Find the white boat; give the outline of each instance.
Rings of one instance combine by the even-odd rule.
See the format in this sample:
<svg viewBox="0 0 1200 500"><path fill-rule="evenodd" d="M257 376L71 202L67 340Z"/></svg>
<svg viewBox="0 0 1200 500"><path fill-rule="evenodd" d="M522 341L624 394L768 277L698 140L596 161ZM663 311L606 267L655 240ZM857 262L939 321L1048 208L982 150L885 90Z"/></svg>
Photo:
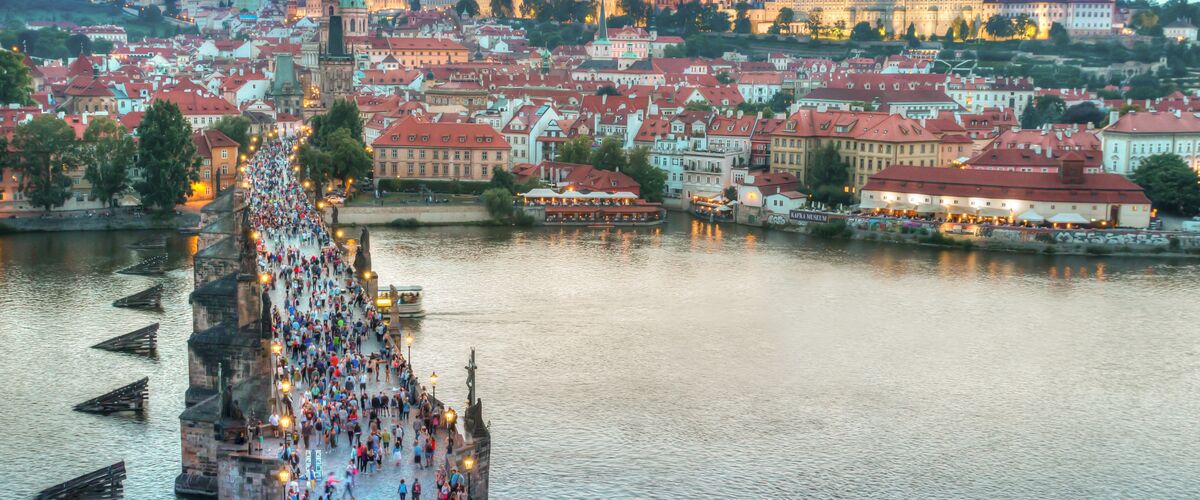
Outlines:
<svg viewBox="0 0 1200 500"><path fill-rule="evenodd" d="M419 286L399 286L391 285L388 290L380 290L376 299L376 308L388 316L393 309L397 318L418 318L426 316L423 307L423 289Z"/></svg>

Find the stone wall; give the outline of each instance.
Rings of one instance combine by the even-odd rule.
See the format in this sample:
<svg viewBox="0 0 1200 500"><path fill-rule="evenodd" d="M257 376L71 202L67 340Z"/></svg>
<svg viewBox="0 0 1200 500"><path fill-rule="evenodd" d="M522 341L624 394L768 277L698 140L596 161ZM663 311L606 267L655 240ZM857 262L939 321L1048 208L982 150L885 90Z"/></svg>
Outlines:
<svg viewBox="0 0 1200 500"><path fill-rule="evenodd" d="M271 499L284 498L284 486L278 479L278 471L284 468L283 462L277 459L260 456L249 455L244 453L222 451L219 463L219 499Z"/></svg>
<svg viewBox="0 0 1200 500"><path fill-rule="evenodd" d="M461 224L487 221L491 218L483 204L460 205L433 205L393 206L363 207L338 207L338 224L343 225L385 225L397 220L414 219L421 224ZM326 211L326 223L333 223Z"/></svg>

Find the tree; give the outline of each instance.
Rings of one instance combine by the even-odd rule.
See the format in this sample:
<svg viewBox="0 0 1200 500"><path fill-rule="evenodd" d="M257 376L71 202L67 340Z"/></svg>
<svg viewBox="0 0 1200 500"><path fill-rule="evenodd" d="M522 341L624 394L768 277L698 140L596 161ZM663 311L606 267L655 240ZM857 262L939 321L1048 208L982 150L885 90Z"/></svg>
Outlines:
<svg viewBox="0 0 1200 500"><path fill-rule="evenodd" d="M795 20L795 12L790 8L785 7L780 9L773 23L772 29L775 29L776 33L791 33L791 25Z"/></svg>
<svg viewBox="0 0 1200 500"><path fill-rule="evenodd" d="M16 171L20 172L20 190L33 205L41 207L48 211L52 208L63 204L69 198L71 181L66 173L69 167L77 163L75 134L71 127L53 114L41 114L24 124L16 126L12 142L13 152L9 160Z"/></svg>
<svg viewBox="0 0 1200 500"><path fill-rule="evenodd" d="M650 164L649 157L649 150L645 147L638 147L629 152L627 160L628 166L625 173L635 180L640 185L640 196L650 202L662 202L666 184L666 172Z"/></svg>
<svg viewBox="0 0 1200 500"><path fill-rule="evenodd" d="M191 128L176 105L168 101L156 100L146 111L138 128L139 137L137 165L142 174L142 179L133 186L138 191L144 206L165 210L173 209L175 205L185 202L187 197L192 194L192 183L198 180L198 159L195 154Z"/></svg>
<svg viewBox="0 0 1200 500"><path fill-rule="evenodd" d="M328 184L332 177L331 165L333 160L331 154L315 146L310 143L303 144L297 154L297 159L302 168L303 176L312 182L316 193L317 197L323 197L324 189Z"/></svg>
<svg viewBox="0 0 1200 500"><path fill-rule="evenodd" d="M355 140L362 144L363 125L359 109L356 102L352 100L336 99L326 114L315 117L311 123L312 129L312 136L310 140L318 146L323 146L328 136L338 129L346 129Z"/></svg>
<svg viewBox="0 0 1200 500"><path fill-rule="evenodd" d="M614 87L611 85L605 85L597 88L595 95L600 96L606 95L611 96L621 96L620 92Z"/></svg>
<svg viewBox="0 0 1200 500"><path fill-rule="evenodd" d="M993 15L986 20L984 27L988 34L995 38L1000 38L1004 39L1011 38L1014 34L1014 26L1010 18L999 15Z"/></svg>
<svg viewBox="0 0 1200 500"><path fill-rule="evenodd" d="M602 141L600 147L591 153L590 159L590 163L593 167L604 170L619 170L625 167L627 163L624 149L622 141L618 138L614 136L608 136Z"/></svg>
<svg viewBox="0 0 1200 500"><path fill-rule="evenodd" d="M0 49L0 104L16 103L23 104L33 104L30 96L32 92L32 79L29 68L25 65L21 57L18 53Z"/></svg>
<svg viewBox="0 0 1200 500"><path fill-rule="evenodd" d="M1169 87L1162 85L1158 78L1145 72L1132 78L1128 82L1130 89L1125 92L1125 97L1138 100L1159 98L1166 95Z"/></svg>
<svg viewBox="0 0 1200 500"><path fill-rule="evenodd" d="M948 43L955 41L955 24L953 24L949 27L948 27L943 37L944 41Z"/></svg>
<svg viewBox="0 0 1200 500"><path fill-rule="evenodd" d="M959 19L956 30L956 37L960 40L967 40L972 34L971 27L968 25L967 21L963 19Z"/></svg>
<svg viewBox="0 0 1200 500"><path fill-rule="evenodd" d="M749 34L752 30L752 26L748 15L748 11L751 7L749 3L742 1L740 1L735 4L735 12L736 12L733 30L734 33L745 34Z"/></svg>
<svg viewBox="0 0 1200 500"><path fill-rule="evenodd" d="M905 39L911 41L917 39L915 25L911 22L906 30Z"/></svg>
<svg viewBox="0 0 1200 500"><path fill-rule="evenodd" d="M114 120L104 117L97 117L92 119L85 131L80 151L82 162L87 165L84 177L92 186L92 195L110 206L115 206L117 196L125 192L129 187L129 168L133 163L136 147L132 138L122 125Z"/></svg>
<svg viewBox="0 0 1200 500"><path fill-rule="evenodd" d="M778 113L786 113L794 101L793 93L781 91L775 93L772 97L769 103L772 110Z"/></svg>
<svg viewBox="0 0 1200 500"><path fill-rule="evenodd" d="M420 11L422 7L420 0L409 0L409 11L416 12Z"/></svg>
<svg viewBox="0 0 1200 500"><path fill-rule="evenodd" d="M1132 17L1131 21L1134 28L1139 32L1144 34L1149 31L1158 26L1159 18L1152 10L1138 10Z"/></svg>
<svg viewBox="0 0 1200 500"><path fill-rule="evenodd" d="M473 18L478 16L480 12L480 7L476 0L459 0L455 5L455 10L461 17L471 17Z"/></svg>
<svg viewBox="0 0 1200 500"><path fill-rule="evenodd" d="M512 217L514 206L514 200L513 195L508 188L494 187L486 190L481 194L486 208L490 216L496 221L500 222L505 221Z"/></svg>
<svg viewBox="0 0 1200 500"><path fill-rule="evenodd" d="M846 203L850 201L851 196L845 188L850 183L848 166L841 160L838 150L830 143L816 149L802 180L803 185L811 192L813 200L829 204Z"/></svg>
<svg viewBox="0 0 1200 500"><path fill-rule="evenodd" d="M113 42L109 40L105 39L100 39L93 42L91 49L91 53L98 54L110 54L113 48Z"/></svg>
<svg viewBox="0 0 1200 500"><path fill-rule="evenodd" d="M248 154L251 143L250 134L250 128L251 124L249 119L241 116L226 115L209 127L219 131L239 144L239 154Z"/></svg>
<svg viewBox="0 0 1200 500"><path fill-rule="evenodd" d="M492 177L490 181L490 186L494 188L502 188L515 195L514 185L515 187L515 179L513 174L503 167L495 166L492 171Z"/></svg>
<svg viewBox="0 0 1200 500"><path fill-rule="evenodd" d="M579 135L569 139L560 146L557 151L556 161L567 163L585 164L589 162L592 151L593 138L585 135Z"/></svg>
<svg viewBox="0 0 1200 500"><path fill-rule="evenodd" d="M1058 123L1065 111L1066 107L1065 102L1061 97L1053 95L1042 95L1037 97L1034 101L1038 116L1041 123Z"/></svg>
<svg viewBox="0 0 1200 500"><path fill-rule="evenodd" d="M721 84L731 84L735 82L735 79L726 71L722 71L715 76L716 80Z"/></svg>
<svg viewBox="0 0 1200 500"><path fill-rule="evenodd" d="M1055 46L1062 47L1066 47L1070 45L1071 40L1068 32L1060 23L1056 22L1051 25L1049 32L1049 36Z"/></svg>
<svg viewBox="0 0 1200 500"><path fill-rule="evenodd" d="M507 18L512 16L513 12L513 0L490 0L491 12L493 17Z"/></svg>
<svg viewBox="0 0 1200 500"><path fill-rule="evenodd" d="M648 5L644 0L620 0L619 3L623 11L636 23L645 21L647 17Z"/></svg>
<svg viewBox="0 0 1200 500"><path fill-rule="evenodd" d="M1037 26L1033 19L1027 14L1022 13L1012 19L1013 34L1021 37L1025 39L1032 39L1036 37L1037 33Z"/></svg>
<svg viewBox="0 0 1200 500"><path fill-rule="evenodd" d="M1086 101L1067 108L1057 121L1060 123L1070 123L1074 124L1091 123L1098 127L1107 118L1107 114L1090 101Z"/></svg>
<svg viewBox="0 0 1200 500"><path fill-rule="evenodd" d="M355 178L361 178L369 174L372 170L372 159L361 142L350 135L349 129L339 128L330 135L322 149L329 153L331 158L330 169L330 176L342 182L347 190Z"/></svg>
<svg viewBox="0 0 1200 500"><path fill-rule="evenodd" d="M1039 128L1043 123L1032 98L1029 98L1020 116L1020 127L1026 129L1032 129Z"/></svg>
<svg viewBox="0 0 1200 500"><path fill-rule="evenodd" d="M90 54L92 47L92 41L88 36L81 33L75 33L68 37L66 41L66 45L69 55L73 57L78 57L79 55Z"/></svg>
<svg viewBox="0 0 1200 500"><path fill-rule="evenodd" d="M1178 155L1167 153L1149 156L1142 160L1133 175L1132 180L1144 189L1145 193L1150 199L1154 207L1173 213L1185 216L1192 216L1200 211L1200 181L1195 170L1189 167Z"/></svg>
<svg viewBox="0 0 1200 500"><path fill-rule="evenodd" d="M854 41L877 41L882 40L878 30L871 26L870 23L864 21L856 24L851 31L850 39Z"/></svg>

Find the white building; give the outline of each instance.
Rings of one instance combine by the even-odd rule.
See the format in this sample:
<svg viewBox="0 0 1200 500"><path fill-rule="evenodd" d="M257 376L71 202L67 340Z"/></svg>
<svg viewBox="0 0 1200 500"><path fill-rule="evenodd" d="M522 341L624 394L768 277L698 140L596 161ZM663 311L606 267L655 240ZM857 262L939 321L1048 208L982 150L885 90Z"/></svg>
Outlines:
<svg viewBox="0 0 1200 500"><path fill-rule="evenodd" d="M994 15L1013 18L1023 14L1027 15L1035 22L1037 29L1036 38L1047 38L1052 24L1057 23L1062 25L1071 36L1099 36L1112 34L1115 2L1102 0L1027 0L1023 1L1005 0L983 0L981 20L985 20Z"/></svg>
<svg viewBox="0 0 1200 500"><path fill-rule="evenodd" d="M539 163L543 160L548 158L543 150L542 143L537 140L554 124L562 118L551 105L523 105L515 111L512 117L501 131L511 147L510 157L514 163Z"/></svg>
<svg viewBox="0 0 1200 500"><path fill-rule="evenodd" d="M1163 34L1166 39L1174 39L1179 42L1192 41L1197 41L1198 32L1197 28L1189 21L1185 19L1179 19L1163 27Z"/></svg>
<svg viewBox="0 0 1200 500"><path fill-rule="evenodd" d="M1104 169L1109 172L1130 175L1135 171L1142 160L1151 155L1174 152L1188 164L1200 172L1200 113L1166 112L1136 112L1132 111L1123 116L1117 117L1115 112L1110 115L1110 125L1100 132L1104 157Z"/></svg>

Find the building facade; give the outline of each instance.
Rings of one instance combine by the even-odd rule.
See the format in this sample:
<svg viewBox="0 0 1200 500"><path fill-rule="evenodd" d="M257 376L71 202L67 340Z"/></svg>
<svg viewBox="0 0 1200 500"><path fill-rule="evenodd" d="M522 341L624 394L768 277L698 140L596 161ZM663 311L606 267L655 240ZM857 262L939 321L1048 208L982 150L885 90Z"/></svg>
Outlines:
<svg viewBox="0 0 1200 500"><path fill-rule="evenodd" d="M1136 171L1140 163L1148 156L1165 153L1176 153L1192 168L1200 171L1200 113L1166 112L1130 112L1120 117L1114 112L1110 118L1110 125L1100 132L1104 154L1104 171L1126 175L1130 175Z"/></svg>
<svg viewBox="0 0 1200 500"><path fill-rule="evenodd" d="M388 179L413 179L483 181L489 180L493 169L497 167L509 169L511 148L501 134L488 125L472 123L428 123L419 121L414 118L406 118L386 128L372 144L375 167L375 180Z"/></svg>

